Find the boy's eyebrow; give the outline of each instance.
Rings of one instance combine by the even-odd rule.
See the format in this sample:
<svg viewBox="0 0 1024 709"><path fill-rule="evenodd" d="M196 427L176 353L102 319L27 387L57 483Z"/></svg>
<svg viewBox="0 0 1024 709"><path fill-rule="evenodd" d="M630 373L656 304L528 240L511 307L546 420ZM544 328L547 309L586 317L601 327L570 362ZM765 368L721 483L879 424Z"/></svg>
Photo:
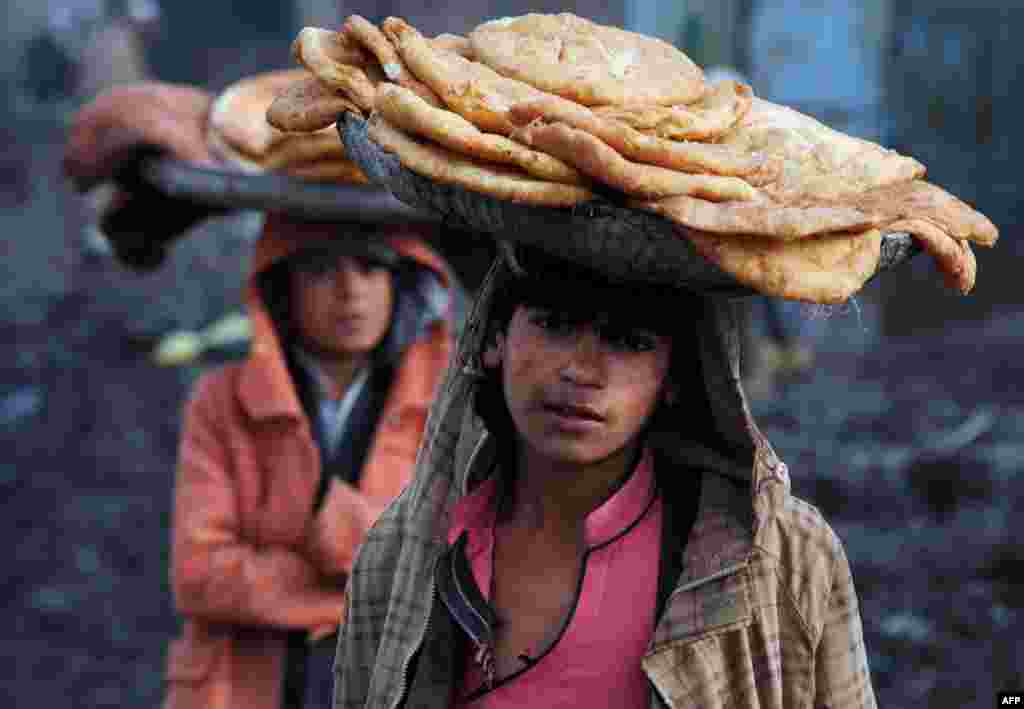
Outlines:
<svg viewBox="0 0 1024 709"><path fill-rule="evenodd" d="M658 336L668 336L671 324L660 317L651 315L647 316L621 307L603 309L593 304L532 304L524 303L524 307L531 311L539 311L545 314L560 314L573 323L593 323L602 328L610 328L621 331L640 332Z"/></svg>
<svg viewBox="0 0 1024 709"><path fill-rule="evenodd" d="M592 320L604 315L623 327L647 329L659 334L667 334L675 330L674 319L666 316L666 312L672 312L672 308L667 308L664 294L655 289L641 287L637 289L619 284L607 284L590 280L568 280L557 276L573 274L554 274L549 278L529 278L522 288L519 303L525 307L562 313L575 320Z"/></svg>

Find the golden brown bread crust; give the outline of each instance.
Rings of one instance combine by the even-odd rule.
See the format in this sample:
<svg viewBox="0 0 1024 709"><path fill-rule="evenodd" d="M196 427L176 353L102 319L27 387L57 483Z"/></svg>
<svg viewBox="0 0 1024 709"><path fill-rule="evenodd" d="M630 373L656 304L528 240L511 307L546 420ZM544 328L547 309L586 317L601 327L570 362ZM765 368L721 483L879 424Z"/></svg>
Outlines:
<svg viewBox="0 0 1024 709"><path fill-rule="evenodd" d="M216 131L208 131L206 138L207 147L212 156L218 161L239 169L243 172L255 174L263 172L264 169L257 158L246 154L225 141Z"/></svg>
<svg viewBox="0 0 1024 709"><path fill-rule="evenodd" d="M501 76L484 65L466 58L457 53L438 49L409 24L398 18L388 17L381 28L397 49L408 67L418 79L426 84L441 98L445 105L484 131L508 136L516 128L507 118L508 108L515 103L544 95L527 84Z"/></svg>
<svg viewBox="0 0 1024 709"><path fill-rule="evenodd" d="M428 139L455 152L472 158L520 167L529 174L540 179L569 184L583 184L588 182L578 171L549 154L532 150L506 137L482 132L456 113L431 106L407 89L396 85L387 85L382 87L377 96L377 110L388 123L404 132Z"/></svg>
<svg viewBox="0 0 1024 709"><path fill-rule="evenodd" d="M881 215L862 211L853 206L831 205L790 206L769 202L717 202L681 195L653 201L631 201L630 206L659 214L683 226L705 232L789 241L812 237L824 233L861 230L882 225L885 220Z"/></svg>
<svg viewBox="0 0 1024 709"><path fill-rule="evenodd" d="M442 105L441 100L430 88L418 80L406 67L401 57L381 30L360 15L350 15L343 24L343 32L359 44L376 58L386 79L414 92L430 105L437 106Z"/></svg>
<svg viewBox="0 0 1024 709"><path fill-rule="evenodd" d="M563 123L591 134L613 148L628 160L688 173L725 175L742 177L752 184L759 185L775 179L775 167L771 161L758 154L716 144L667 140L642 133L621 122L599 115L587 107L554 95L543 95L537 99L521 102L510 107L508 114L510 120L517 125L526 125L537 119Z"/></svg>
<svg viewBox="0 0 1024 709"><path fill-rule="evenodd" d="M350 112L362 115L361 109L347 97L320 82L316 77L306 73L302 78L289 85L272 102L266 112L266 120L277 129L288 132L313 132L333 125L343 113Z"/></svg>
<svg viewBox="0 0 1024 709"><path fill-rule="evenodd" d="M275 145L273 149L266 154L261 162L264 168L271 171L284 170L295 164L336 159L347 159L344 147L336 130L332 126L313 133L292 134Z"/></svg>
<svg viewBox="0 0 1024 709"><path fill-rule="evenodd" d="M332 110L339 109L359 111L352 103L323 86L304 69L289 69L249 77L227 88L214 102L207 130L207 142L212 152L226 162L248 173L276 172L325 181L365 183L367 179L347 157L339 136L333 125L339 115ZM322 128L305 132L284 131L268 122L271 105L309 113L319 110L330 121ZM319 97L319 103L290 107L286 103L297 95ZM315 122L302 124L309 128Z"/></svg>
<svg viewBox="0 0 1024 709"><path fill-rule="evenodd" d="M764 191L781 203L794 204L804 200L836 200L884 186L912 181L924 176L924 167L918 161L872 143L834 130L809 116L784 106L754 97L750 109L736 127L721 137L717 143L743 154L762 154L779 168L775 178L763 185Z"/></svg>
<svg viewBox="0 0 1024 709"><path fill-rule="evenodd" d="M712 142L733 128L750 110L753 94L749 86L730 81L723 81L711 88L702 99L694 103L665 106L646 104L619 106L603 106L593 109L596 115L617 120L641 132L661 138L675 140L691 140Z"/></svg>
<svg viewBox="0 0 1024 709"><path fill-rule="evenodd" d="M405 168L438 182L456 185L512 202L554 207L570 207L593 198L593 192L583 187L539 180L531 177L519 170L473 160L436 145L415 140L387 123L378 113L369 120L368 130L370 138L388 152L394 153Z"/></svg>
<svg viewBox="0 0 1024 709"><path fill-rule="evenodd" d="M657 199L678 195L692 195L716 202L733 200L750 201L759 199L756 189L739 178L718 175L690 174L653 165L632 162L622 157L618 152L589 133L561 123L547 123L535 122L517 131L516 137L529 145L564 160L592 178L617 189L630 196L642 199Z"/></svg>
<svg viewBox="0 0 1024 709"><path fill-rule="evenodd" d="M303 69L286 69L249 77L227 87L213 102L209 118L209 131L217 133L220 139L246 155L259 156L267 152L274 143L282 139L283 133L269 124L265 116L267 109L279 93L306 75Z"/></svg>
<svg viewBox="0 0 1024 709"><path fill-rule="evenodd" d="M303 29L293 43L292 52L296 60L324 84L341 92L366 113L372 111L376 84L384 79L382 70L355 42L341 33L309 27ZM359 61L350 61L354 49L358 50L358 56L365 57Z"/></svg>
<svg viewBox="0 0 1024 709"><path fill-rule="evenodd" d="M296 62L308 68L307 62L328 61L334 63L363 67L371 62L371 58L361 46L345 34L320 28L306 27L301 30L291 45L291 53Z"/></svg>
<svg viewBox="0 0 1024 709"><path fill-rule="evenodd" d="M530 84L538 88L588 106L604 105L649 104L671 105L691 103L701 98L705 91L703 72L691 59L667 42L614 27L601 25L569 13L551 14L533 14L496 20L480 25L469 34L475 57L501 74Z"/></svg>
<svg viewBox="0 0 1024 709"><path fill-rule="evenodd" d="M856 293L877 270L880 254L881 232L875 228L861 232L825 234L792 242L764 239L753 239L740 236L711 234L688 229L685 234L704 257L735 277L740 282L763 294L809 302L835 304L843 303Z"/></svg>
<svg viewBox="0 0 1024 709"><path fill-rule="evenodd" d="M468 38L456 34L448 33L442 33L431 39L430 41L433 47L439 50L449 51L460 55L468 59L475 59L472 48L472 45Z"/></svg>

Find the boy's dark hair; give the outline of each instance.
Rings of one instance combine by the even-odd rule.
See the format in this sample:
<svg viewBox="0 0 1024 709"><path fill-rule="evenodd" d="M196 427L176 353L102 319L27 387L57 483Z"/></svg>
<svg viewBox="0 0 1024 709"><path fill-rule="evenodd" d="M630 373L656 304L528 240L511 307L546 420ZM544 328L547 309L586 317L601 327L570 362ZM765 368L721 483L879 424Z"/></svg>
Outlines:
<svg viewBox="0 0 1024 709"><path fill-rule="evenodd" d="M515 260L524 272L510 277L495 289L485 328L485 348L500 333L505 333L518 306L539 307L569 313L572 320L585 323L601 316L634 326L638 326L672 338L672 351L668 375L678 392L677 405L689 410L708 411L709 407L697 345L698 322L703 316L703 300L700 296L667 286L616 283L591 270L520 247L515 250ZM484 377L477 387L473 403L475 412L502 445L516 441L516 430L505 400L500 368L484 368ZM647 430L656 430L668 427L671 418L680 414L680 410L661 402L647 424ZM688 425L710 425L710 417L696 415ZM503 456L512 451L506 447ZM695 430L694 439L701 435Z"/></svg>

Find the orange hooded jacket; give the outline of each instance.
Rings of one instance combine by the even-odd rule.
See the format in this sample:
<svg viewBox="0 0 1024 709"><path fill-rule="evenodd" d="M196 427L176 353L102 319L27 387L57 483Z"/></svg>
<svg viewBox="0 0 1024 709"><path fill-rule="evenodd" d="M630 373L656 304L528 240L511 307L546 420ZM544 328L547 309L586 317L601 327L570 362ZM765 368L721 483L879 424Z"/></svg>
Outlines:
<svg viewBox="0 0 1024 709"><path fill-rule="evenodd" d="M452 333L452 297L445 317L432 323L400 358L356 487L334 479L322 507L314 514L314 499L321 477L320 453L287 367L284 352L257 285L257 276L311 239L330 237L330 227L301 226L271 216L255 249L247 296L253 333L251 353L245 361L208 373L199 380L186 407L176 481L172 545L172 584L177 608L185 620L182 635L171 643L168 653L166 709L280 709L287 633L305 629L314 638L334 632L343 616L342 583L368 527L411 478L430 402L449 359ZM450 296L453 290L447 268L410 227L395 227L388 242L401 256L435 273Z"/></svg>

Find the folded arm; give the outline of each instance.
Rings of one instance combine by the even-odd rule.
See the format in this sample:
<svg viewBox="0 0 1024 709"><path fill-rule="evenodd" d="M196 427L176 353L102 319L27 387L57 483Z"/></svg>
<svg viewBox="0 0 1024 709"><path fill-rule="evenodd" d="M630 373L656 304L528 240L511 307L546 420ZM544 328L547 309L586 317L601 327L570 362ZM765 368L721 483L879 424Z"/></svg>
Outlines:
<svg viewBox="0 0 1024 709"><path fill-rule="evenodd" d="M217 419L209 388L202 381L187 408L178 466L174 507L174 528L172 544L172 586L180 613L217 622L311 629L339 623L345 595L333 584L328 584L320 570L299 550L283 546L257 546L242 538L236 500L236 493L224 436Z"/></svg>

